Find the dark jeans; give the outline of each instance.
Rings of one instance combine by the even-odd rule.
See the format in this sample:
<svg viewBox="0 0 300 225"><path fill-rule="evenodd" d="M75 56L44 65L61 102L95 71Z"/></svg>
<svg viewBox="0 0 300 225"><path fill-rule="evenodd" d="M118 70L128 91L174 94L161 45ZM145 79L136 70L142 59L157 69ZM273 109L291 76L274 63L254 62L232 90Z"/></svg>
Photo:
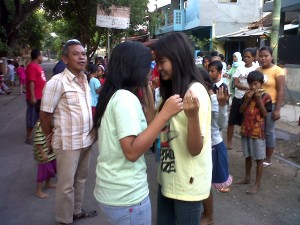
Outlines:
<svg viewBox="0 0 300 225"><path fill-rule="evenodd" d="M158 189L157 210L157 225L199 225L200 223L201 210L202 206L202 201L184 201L168 198L163 196L161 192L161 186L160 184Z"/></svg>

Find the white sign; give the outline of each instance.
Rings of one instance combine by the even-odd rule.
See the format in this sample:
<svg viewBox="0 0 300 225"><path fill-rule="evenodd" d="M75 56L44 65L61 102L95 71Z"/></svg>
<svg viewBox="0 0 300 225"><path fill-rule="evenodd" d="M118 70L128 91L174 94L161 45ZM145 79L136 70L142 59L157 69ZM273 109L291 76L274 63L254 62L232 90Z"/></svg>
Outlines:
<svg viewBox="0 0 300 225"><path fill-rule="evenodd" d="M108 15L107 16L106 12L100 9L99 4L97 7L97 11L96 26L101 27L109 28L122 29L126 29L129 27L130 23L130 8L128 7L120 7L112 6L108 9L110 9L110 14Z"/></svg>

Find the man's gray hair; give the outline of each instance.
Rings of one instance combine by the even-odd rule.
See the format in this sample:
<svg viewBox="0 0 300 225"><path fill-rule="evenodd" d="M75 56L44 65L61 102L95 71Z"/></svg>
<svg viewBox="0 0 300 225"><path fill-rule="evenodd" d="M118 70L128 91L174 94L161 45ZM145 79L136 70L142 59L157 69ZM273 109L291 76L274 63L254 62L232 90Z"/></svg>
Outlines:
<svg viewBox="0 0 300 225"><path fill-rule="evenodd" d="M68 47L72 45L80 45L82 46L81 42L76 39L70 39L72 40L68 40L64 46L62 51L62 55L67 56L68 54Z"/></svg>

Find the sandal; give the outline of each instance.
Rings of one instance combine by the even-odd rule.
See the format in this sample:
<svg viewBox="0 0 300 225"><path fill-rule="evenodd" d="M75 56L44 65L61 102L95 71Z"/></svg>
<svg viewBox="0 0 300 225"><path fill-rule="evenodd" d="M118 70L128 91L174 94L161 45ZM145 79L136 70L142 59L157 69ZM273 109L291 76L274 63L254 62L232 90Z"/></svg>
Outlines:
<svg viewBox="0 0 300 225"><path fill-rule="evenodd" d="M266 162L263 162L263 167L265 168L271 166L272 165L271 161L270 163Z"/></svg>
<svg viewBox="0 0 300 225"><path fill-rule="evenodd" d="M27 139L26 138L25 143L29 145L33 145L33 139Z"/></svg>
<svg viewBox="0 0 300 225"><path fill-rule="evenodd" d="M220 189L216 189L220 192L223 193L229 193L231 191L230 187L224 187Z"/></svg>
<svg viewBox="0 0 300 225"><path fill-rule="evenodd" d="M90 218L94 217L98 215L97 211L93 210L89 211L82 210L82 212L78 214L74 215L73 216L73 220L77 220L81 219Z"/></svg>

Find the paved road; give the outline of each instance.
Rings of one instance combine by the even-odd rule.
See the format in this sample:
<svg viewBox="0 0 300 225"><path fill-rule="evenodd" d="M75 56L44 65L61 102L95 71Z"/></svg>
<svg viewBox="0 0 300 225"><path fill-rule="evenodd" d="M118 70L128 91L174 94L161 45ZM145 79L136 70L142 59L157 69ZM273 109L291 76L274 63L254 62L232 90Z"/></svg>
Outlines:
<svg viewBox="0 0 300 225"><path fill-rule="evenodd" d="M0 191L1 195L0 206L0 225L51 225L56 224L54 218L54 196L55 192L53 189L45 191L52 197L46 200L39 199L34 196L36 172L36 163L33 158L32 146L24 143L25 137L25 117L26 107L24 95L17 95L17 90L10 96L0 96L0 142L0 163L1 167L0 180ZM260 192L254 196L245 195L248 186L234 186L230 193L224 194L214 191L215 207L215 225L300 225L300 201L297 199L299 194L300 181L298 171L281 163L274 160L273 165L265 170ZM93 196L93 192L95 177L95 169L97 153L96 146L93 146L93 151L91 161L90 173L86 185L86 191L84 203L84 208L91 209L97 209L97 203ZM153 210L153 224L155 224L156 212L155 213L157 186L156 178L157 166L154 160L154 154L146 155L148 167L148 177L150 188L150 194ZM230 169L231 173L236 180L243 177L244 169L243 158L240 152L234 150L229 151ZM75 225L103 225L107 224L99 216L94 218L76 222ZM54 64L45 63L43 66L48 74ZM233 141L237 150L241 142L237 138Z"/></svg>

